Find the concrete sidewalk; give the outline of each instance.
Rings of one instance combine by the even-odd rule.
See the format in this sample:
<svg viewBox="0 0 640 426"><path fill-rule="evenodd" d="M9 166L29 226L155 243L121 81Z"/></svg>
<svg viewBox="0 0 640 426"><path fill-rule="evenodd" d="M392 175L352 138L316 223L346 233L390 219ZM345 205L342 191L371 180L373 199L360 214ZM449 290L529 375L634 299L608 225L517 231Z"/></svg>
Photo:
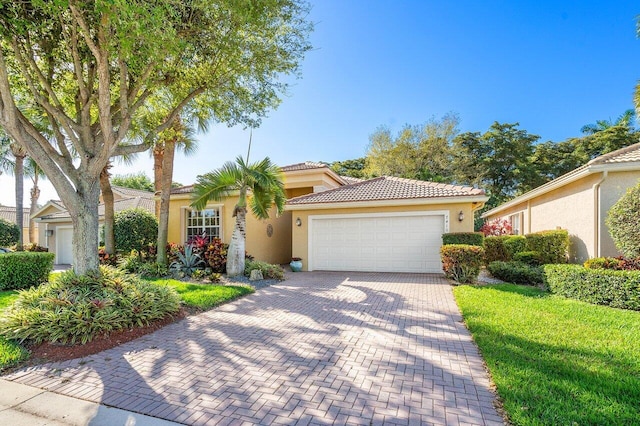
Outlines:
<svg viewBox="0 0 640 426"><path fill-rule="evenodd" d="M0 425L24 426L93 425L115 426L119 425L136 426L163 426L176 425L176 423L103 405L66 396L18 383L0 379Z"/></svg>

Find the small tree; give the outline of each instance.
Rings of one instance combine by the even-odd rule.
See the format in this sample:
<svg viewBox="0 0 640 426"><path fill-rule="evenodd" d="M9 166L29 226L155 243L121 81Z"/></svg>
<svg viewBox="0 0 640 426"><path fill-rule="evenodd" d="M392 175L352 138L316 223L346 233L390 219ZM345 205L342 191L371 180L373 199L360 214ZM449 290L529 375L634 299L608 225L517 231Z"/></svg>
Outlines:
<svg viewBox="0 0 640 426"><path fill-rule="evenodd" d="M143 209L128 209L115 214L114 225L115 243L117 251L126 252L133 250L141 251L147 248L155 242L157 236L158 224L157 220L153 214Z"/></svg>
<svg viewBox="0 0 640 426"><path fill-rule="evenodd" d="M0 246L4 247L13 245L17 243L19 238L20 232L20 228L15 224L0 218Z"/></svg>
<svg viewBox="0 0 640 426"><path fill-rule="evenodd" d="M609 211L606 221L611 236L617 248L624 256L633 258L640 257L640 182L635 186L628 189L626 193L612 207Z"/></svg>
<svg viewBox="0 0 640 426"><path fill-rule="evenodd" d="M490 236L512 235L512 226L510 222L505 219L497 218L492 220L491 220L484 223L480 230L484 235L485 237Z"/></svg>

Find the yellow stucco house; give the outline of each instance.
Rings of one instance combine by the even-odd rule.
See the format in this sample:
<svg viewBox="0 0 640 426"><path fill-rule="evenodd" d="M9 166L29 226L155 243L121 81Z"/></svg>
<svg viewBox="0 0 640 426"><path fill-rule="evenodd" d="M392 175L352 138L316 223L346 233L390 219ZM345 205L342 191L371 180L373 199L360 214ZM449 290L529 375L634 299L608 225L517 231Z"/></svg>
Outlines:
<svg viewBox="0 0 640 426"><path fill-rule="evenodd" d="M589 258L620 255L615 246L605 222L606 214L614 203L631 187L637 184L640 178L640 142L594 159L577 169L484 213L482 217L489 221L498 218L510 220L515 234L525 234L544 230L565 229L569 232L571 241L570 252L571 261L580 263Z"/></svg>
<svg viewBox="0 0 640 426"><path fill-rule="evenodd" d="M246 250L257 259L273 263L288 263L292 256L303 258L303 270L381 271L386 272L441 272L440 254L441 237L444 232L473 232L473 212L482 207L488 198L482 190L476 188L389 177L362 180L340 176L324 164L306 162L282 167L287 198L286 210L283 215L260 221L248 213ZM218 203L212 202L202 212L190 208L193 185L173 189L170 202L168 241L183 244L196 234L221 238L225 243L230 241L234 223L232 213L237 197L230 197Z"/></svg>

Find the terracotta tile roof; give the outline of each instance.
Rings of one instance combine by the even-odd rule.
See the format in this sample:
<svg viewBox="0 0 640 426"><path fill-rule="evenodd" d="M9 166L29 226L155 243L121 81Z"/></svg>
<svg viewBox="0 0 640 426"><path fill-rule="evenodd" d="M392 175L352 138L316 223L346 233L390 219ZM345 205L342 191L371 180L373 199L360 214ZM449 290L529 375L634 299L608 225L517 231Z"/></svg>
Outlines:
<svg viewBox="0 0 640 426"><path fill-rule="evenodd" d="M112 186L113 191L118 193L125 197L140 197L153 199L154 195L154 192L147 191L118 186Z"/></svg>
<svg viewBox="0 0 640 426"><path fill-rule="evenodd" d="M1 218L11 223L16 223L16 207L12 206L0 206L0 218ZM23 208L23 228L27 228L29 226L30 212L30 208Z"/></svg>
<svg viewBox="0 0 640 426"><path fill-rule="evenodd" d="M126 198L114 201L114 208L115 212L135 208L141 208L155 214L155 203L152 198L142 197L135 197L131 198ZM41 219L46 220L71 218L67 210L48 215L42 216ZM100 204L98 207L98 213L100 217L104 217L104 204Z"/></svg>
<svg viewBox="0 0 640 426"><path fill-rule="evenodd" d="M348 185L361 182L365 180L366 179L354 178L356 177L346 176L340 175L340 176Z"/></svg>
<svg viewBox="0 0 640 426"><path fill-rule="evenodd" d="M640 142L635 144L631 145L595 158L588 163L589 165L598 164L610 164L619 163L636 162L640 162Z"/></svg>
<svg viewBox="0 0 640 426"><path fill-rule="evenodd" d="M376 178L318 193L301 196L287 201L287 205L297 205L327 203L370 201L414 199L467 196L480 196L485 194L483 190L470 187L391 177L385 177Z"/></svg>
<svg viewBox="0 0 640 426"><path fill-rule="evenodd" d="M284 172L294 171L307 170L322 168L329 168L327 164L320 163L307 161L308 162L294 164L281 167L281 171Z"/></svg>
<svg viewBox="0 0 640 426"><path fill-rule="evenodd" d="M183 186L171 189L171 194L187 194L193 192L194 185L186 185L188 186Z"/></svg>

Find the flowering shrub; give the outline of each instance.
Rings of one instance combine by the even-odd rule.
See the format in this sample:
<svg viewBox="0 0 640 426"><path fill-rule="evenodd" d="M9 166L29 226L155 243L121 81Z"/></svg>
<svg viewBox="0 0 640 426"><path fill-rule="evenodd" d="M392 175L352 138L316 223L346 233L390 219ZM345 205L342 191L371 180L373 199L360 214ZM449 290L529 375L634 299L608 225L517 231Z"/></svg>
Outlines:
<svg viewBox="0 0 640 426"><path fill-rule="evenodd" d="M511 235L513 230L511 223L507 220L498 218L493 220L485 222L480 230L484 235L485 237L492 236Z"/></svg>
<svg viewBox="0 0 640 426"><path fill-rule="evenodd" d="M213 273L224 273L226 269L227 255L228 245L223 243L219 238L213 238L211 242L207 245L206 249L203 254L203 258L211 268Z"/></svg>

